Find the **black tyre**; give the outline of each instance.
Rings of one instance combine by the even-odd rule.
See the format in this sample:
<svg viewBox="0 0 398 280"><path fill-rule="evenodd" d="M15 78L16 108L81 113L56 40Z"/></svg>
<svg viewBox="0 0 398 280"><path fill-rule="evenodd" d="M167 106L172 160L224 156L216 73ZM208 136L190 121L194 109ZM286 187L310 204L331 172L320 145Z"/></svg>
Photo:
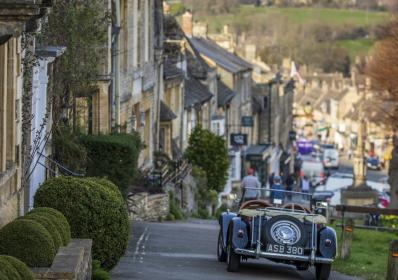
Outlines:
<svg viewBox="0 0 398 280"><path fill-rule="evenodd" d="M285 244L285 242L281 243L281 240L277 240L277 236L271 232L274 225L278 226L278 225L282 226L291 227L297 235L297 240L295 240L289 245L300 246L305 246L308 240L308 234L302 222L301 222L296 218L286 215L278 215L280 216L275 216L270 219L267 223L266 227L264 228L263 232L265 236L266 240L262 241L272 244Z"/></svg>
<svg viewBox="0 0 398 280"><path fill-rule="evenodd" d="M328 280L331 272L331 264L317 264L315 265L316 271L316 280Z"/></svg>
<svg viewBox="0 0 398 280"><path fill-rule="evenodd" d="M226 262L227 258L227 254L224 248L223 243L222 235L222 231L220 230L218 238L217 253L218 261L221 262Z"/></svg>
<svg viewBox="0 0 398 280"><path fill-rule="evenodd" d="M227 271L230 272L237 272L239 271L240 263L241 258L240 255L236 254L233 249L232 243L232 239L231 235L228 239L227 246Z"/></svg>

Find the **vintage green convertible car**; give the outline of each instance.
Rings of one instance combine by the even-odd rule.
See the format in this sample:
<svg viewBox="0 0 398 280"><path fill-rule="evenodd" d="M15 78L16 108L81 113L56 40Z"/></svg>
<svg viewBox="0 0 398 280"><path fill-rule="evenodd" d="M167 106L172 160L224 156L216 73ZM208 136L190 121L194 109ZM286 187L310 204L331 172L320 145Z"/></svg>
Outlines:
<svg viewBox="0 0 398 280"><path fill-rule="evenodd" d="M278 199L273 199L272 190L266 189L252 189L258 191L257 199L241 202L238 213L226 212L222 213L219 219L220 228L218 240L218 261L227 263L227 271L234 272L239 270L240 262L249 258L265 258L275 262L295 265L298 270L306 270L311 266L315 266L317 280L325 280L329 278L332 263L336 255L337 245L336 232L331 228L326 226L326 218L318 213L324 212L325 205L319 204L314 207L311 203L311 195L303 193L283 191L278 190Z"/></svg>

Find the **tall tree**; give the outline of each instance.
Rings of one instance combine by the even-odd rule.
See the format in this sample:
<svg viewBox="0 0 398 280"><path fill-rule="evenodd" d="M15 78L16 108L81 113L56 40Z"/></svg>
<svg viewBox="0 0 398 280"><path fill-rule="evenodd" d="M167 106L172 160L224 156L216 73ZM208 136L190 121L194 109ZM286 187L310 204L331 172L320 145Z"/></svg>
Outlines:
<svg viewBox="0 0 398 280"><path fill-rule="evenodd" d="M43 28L42 35L39 42L46 45L65 46L67 49L65 54L57 61L54 73L54 90L59 99L62 106L72 110L68 110L75 115L76 107L76 96L88 96L93 93L96 82L103 71L106 57L107 30L109 22L109 17L105 0L65 0L61 1L56 1L47 22Z"/></svg>
<svg viewBox="0 0 398 280"><path fill-rule="evenodd" d="M377 44L374 52L373 59L368 68L368 73L372 80L374 89L382 92L382 97L391 102L394 102L398 104L398 69L398 18L395 18L386 28L384 34L384 38ZM395 139L394 144L393 157L390 163L389 172L389 182L391 186L391 207L398 208L398 141ZM398 105L390 112L385 111L385 121L398 130Z"/></svg>
<svg viewBox="0 0 398 280"><path fill-rule="evenodd" d="M227 147L225 141L222 137L217 136L208 130L204 129L199 125L195 127L189 139L189 146L185 152L185 156L189 161L192 164L201 168L205 172L207 177L209 190L214 190L218 192L222 191L227 181L229 164L228 153Z"/></svg>

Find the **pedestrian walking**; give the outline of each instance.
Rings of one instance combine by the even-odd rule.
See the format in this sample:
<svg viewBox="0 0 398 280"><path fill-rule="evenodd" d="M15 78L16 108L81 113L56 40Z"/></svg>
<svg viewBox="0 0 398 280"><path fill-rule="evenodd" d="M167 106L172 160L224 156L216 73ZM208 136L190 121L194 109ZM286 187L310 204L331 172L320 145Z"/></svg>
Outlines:
<svg viewBox="0 0 398 280"><path fill-rule="evenodd" d="M255 200L258 198L259 190L256 190L256 188L261 188L261 184L257 177L253 174L255 173L254 169L250 168L247 171L247 176L244 177L241 183L242 195L241 203L251 200Z"/></svg>
<svg viewBox="0 0 398 280"><path fill-rule="evenodd" d="M295 183L294 176L295 175L291 174L287 177L285 184L286 188L287 189L285 190L290 192L294 190L294 185ZM286 196L287 200L291 201L292 195L291 193L287 193Z"/></svg>
<svg viewBox="0 0 398 280"><path fill-rule="evenodd" d="M283 199L284 201L285 193L282 191L284 190L282 185L281 178L280 176L275 176L273 182L270 189L271 189L271 193L270 198L272 203L277 204L283 204Z"/></svg>
<svg viewBox="0 0 398 280"><path fill-rule="evenodd" d="M308 177L305 175L306 176L302 177L300 187L301 190L300 191L305 194L308 194L312 188L311 183ZM306 199L309 197L306 195L304 195L303 198Z"/></svg>

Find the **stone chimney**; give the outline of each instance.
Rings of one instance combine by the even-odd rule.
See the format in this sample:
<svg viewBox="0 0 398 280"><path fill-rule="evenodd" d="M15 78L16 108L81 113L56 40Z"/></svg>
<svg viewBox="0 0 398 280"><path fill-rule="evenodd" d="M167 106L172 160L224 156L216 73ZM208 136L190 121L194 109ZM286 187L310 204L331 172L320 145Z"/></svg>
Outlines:
<svg viewBox="0 0 398 280"><path fill-rule="evenodd" d="M170 13L170 8L171 8L169 4L165 1L163 1L163 6L164 14L167 15Z"/></svg>
<svg viewBox="0 0 398 280"><path fill-rule="evenodd" d="M223 33L226 35L230 34L229 33L229 26L228 25L224 25L223 28Z"/></svg>
<svg viewBox="0 0 398 280"><path fill-rule="evenodd" d="M245 56L246 60L252 62L256 60L256 54L257 48L256 50L256 45L252 44L248 44L246 45L245 46Z"/></svg>
<svg viewBox="0 0 398 280"><path fill-rule="evenodd" d="M193 36L193 16L191 12L187 11L182 15L182 29L186 36L191 37Z"/></svg>
<svg viewBox="0 0 398 280"><path fill-rule="evenodd" d="M206 23L200 22L195 22L193 25L193 36L198 37L202 37L206 38L208 33L208 25Z"/></svg>

